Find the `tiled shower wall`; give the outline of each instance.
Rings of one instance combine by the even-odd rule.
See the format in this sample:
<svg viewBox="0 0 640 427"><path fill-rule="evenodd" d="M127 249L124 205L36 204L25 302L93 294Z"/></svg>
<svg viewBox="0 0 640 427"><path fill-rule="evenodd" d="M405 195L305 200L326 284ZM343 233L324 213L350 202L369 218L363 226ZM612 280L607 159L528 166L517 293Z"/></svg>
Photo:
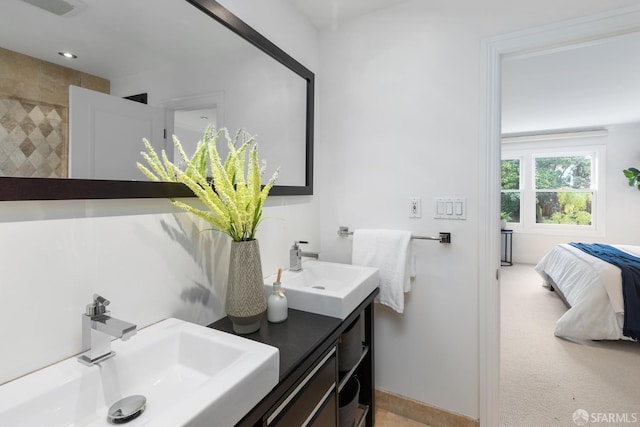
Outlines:
<svg viewBox="0 0 640 427"><path fill-rule="evenodd" d="M62 178L67 176L67 113L67 108L43 103L35 103L14 99L0 99L0 175L7 176Z"/></svg>
<svg viewBox="0 0 640 427"><path fill-rule="evenodd" d="M68 177L68 88L70 84L106 93L110 93L110 84L108 80L4 49L0 47L0 176L43 177Z"/></svg>

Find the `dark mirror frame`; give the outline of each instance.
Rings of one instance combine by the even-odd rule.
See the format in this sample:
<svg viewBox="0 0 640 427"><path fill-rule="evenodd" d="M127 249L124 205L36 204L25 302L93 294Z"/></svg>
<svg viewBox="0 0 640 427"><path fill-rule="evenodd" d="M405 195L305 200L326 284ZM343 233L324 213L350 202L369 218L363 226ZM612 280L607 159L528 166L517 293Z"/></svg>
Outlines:
<svg viewBox="0 0 640 427"><path fill-rule="evenodd" d="M39 200L117 199L142 198L167 198L194 197L193 193L183 184L176 183L137 181L102 180L50 178L0 177L0 201ZM214 0L185 0L199 9L298 75L306 81L306 128L305 143L306 147L305 162L305 186L273 186L269 195L313 195L314 105L314 73L309 70L281 49Z"/></svg>

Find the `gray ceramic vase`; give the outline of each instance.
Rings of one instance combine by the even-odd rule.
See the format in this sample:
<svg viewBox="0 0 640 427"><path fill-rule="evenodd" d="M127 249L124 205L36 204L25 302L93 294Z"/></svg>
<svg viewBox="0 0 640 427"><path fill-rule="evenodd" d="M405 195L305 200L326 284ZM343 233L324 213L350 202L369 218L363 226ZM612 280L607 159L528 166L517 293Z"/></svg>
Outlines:
<svg viewBox="0 0 640 427"><path fill-rule="evenodd" d="M235 242L234 240L231 245L229 269L225 307L227 315L232 322L234 331L239 334L249 334L259 330L261 320L267 308L263 279L259 246L257 240Z"/></svg>

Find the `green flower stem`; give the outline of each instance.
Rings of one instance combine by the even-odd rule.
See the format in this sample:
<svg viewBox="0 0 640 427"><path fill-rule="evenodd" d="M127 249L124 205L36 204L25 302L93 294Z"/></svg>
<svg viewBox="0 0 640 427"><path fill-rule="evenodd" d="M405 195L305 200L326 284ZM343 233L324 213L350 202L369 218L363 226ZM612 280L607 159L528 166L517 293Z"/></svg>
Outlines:
<svg viewBox="0 0 640 427"><path fill-rule="evenodd" d="M138 162L137 167L145 176L154 181L179 182L190 188L208 210L199 209L181 201L171 200L174 205L207 221L220 231L228 235L235 241L255 240L257 228L262 219L262 208L270 190L278 177L279 167L263 188L261 184L261 179L264 169L260 168L255 138L240 130L232 141L226 128L219 129L216 133L210 125L205 132L203 140L199 142L193 156L189 159L176 136L172 137L177 152L184 165L177 165L169 160L164 150L158 155L148 141L144 138L145 152L141 153L149 168ZM219 137L225 138L229 151L227 158L222 162L216 147ZM213 181L207 181L207 172L211 173ZM248 167L245 172L246 159L249 152Z"/></svg>

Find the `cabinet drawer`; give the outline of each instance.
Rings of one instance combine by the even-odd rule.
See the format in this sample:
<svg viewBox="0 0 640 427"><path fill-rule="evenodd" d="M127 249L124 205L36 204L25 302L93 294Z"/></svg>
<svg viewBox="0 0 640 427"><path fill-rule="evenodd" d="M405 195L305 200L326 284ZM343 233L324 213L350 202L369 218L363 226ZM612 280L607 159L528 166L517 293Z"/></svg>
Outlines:
<svg viewBox="0 0 640 427"><path fill-rule="evenodd" d="M315 427L334 427L337 425L336 416L337 411L336 404L335 391L330 394L329 398L325 401L324 405L318 413L313 421L308 426Z"/></svg>
<svg viewBox="0 0 640 427"><path fill-rule="evenodd" d="M267 421L267 425L286 427L306 425L321 408L324 410L323 403L328 399L333 400L334 413L333 417L334 423L328 425L335 425L335 399L337 363L335 353L335 347L333 347L329 353L322 359L285 401L281 406L276 409Z"/></svg>

